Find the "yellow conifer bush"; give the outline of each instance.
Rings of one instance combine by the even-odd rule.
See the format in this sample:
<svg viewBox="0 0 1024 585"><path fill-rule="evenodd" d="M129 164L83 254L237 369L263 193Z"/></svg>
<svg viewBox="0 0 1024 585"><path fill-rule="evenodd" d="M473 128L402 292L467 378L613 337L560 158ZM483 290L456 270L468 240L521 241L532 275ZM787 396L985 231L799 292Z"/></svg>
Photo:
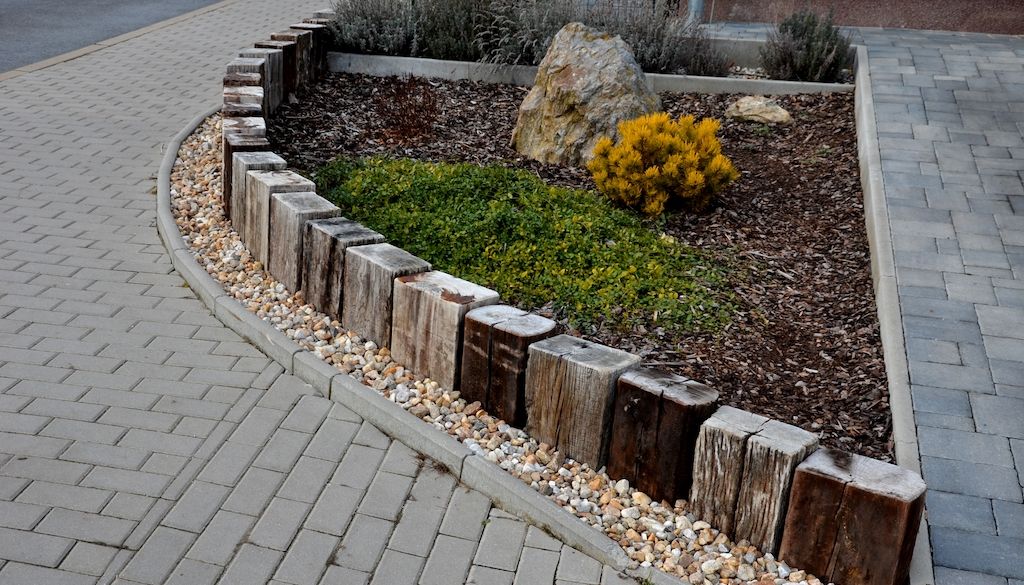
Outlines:
<svg viewBox="0 0 1024 585"><path fill-rule="evenodd" d="M706 208L713 195L740 176L731 161L722 154L717 134L720 124L718 120L708 117L697 123L692 115L674 120L664 112L641 116L618 124L618 142L607 137L601 138L594 150L594 156L588 167L599 190L612 200L638 210L651 217L661 215L670 202L695 210Z"/></svg>

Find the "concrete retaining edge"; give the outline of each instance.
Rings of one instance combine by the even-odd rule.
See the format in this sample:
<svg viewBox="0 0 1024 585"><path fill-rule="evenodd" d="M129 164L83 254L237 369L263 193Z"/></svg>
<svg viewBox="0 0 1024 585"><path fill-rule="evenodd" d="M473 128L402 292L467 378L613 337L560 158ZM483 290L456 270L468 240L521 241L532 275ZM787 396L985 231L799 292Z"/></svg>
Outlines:
<svg viewBox="0 0 1024 585"><path fill-rule="evenodd" d="M196 117L168 142L158 176L157 203L157 229L175 268L200 299L223 324L250 342L281 366L318 390L323 396L344 405L388 435L443 465L464 484L489 496L499 508L523 518L547 531L566 544L619 571L626 570L631 562L618 544L603 533L564 511L553 502L490 462L475 456L458 441L434 428L299 346L286 335L258 317L224 292L222 286L199 265L183 242L170 206L170 176L181 144L208 117L219 111L218 106ZM662 573L672 583L678 585L681 581Z"/></svg>
<svg viewBox="0 0 1024 585"><path fill-rule="evenodd" d="M520 65L501 65L473 62L329 52L328 57L328 69L333 72L355 73L376 76L391 76L410 75L455 80L467 79L472 81L532 86L536 73L536 67ZM779 95L814 93L852 92L856 86L849 84L832 84L771 80L726 78L660 74L649 74L647 76L655 91L714 93L733 93Z"/></svg>
<svg viewBox="0 0 1024 585"><path fill-rule="evenodd" d="M895 453L897 464L921 475L921 466L911 394L909 372L898 290L893 247L880 158L870 80L869 58L866 46L857 46L855 110L861 185L864 195L865 224L869 243L872 276L890 398ZM919 529L909 575L911 585L935 585L926 512Z"/></svg>

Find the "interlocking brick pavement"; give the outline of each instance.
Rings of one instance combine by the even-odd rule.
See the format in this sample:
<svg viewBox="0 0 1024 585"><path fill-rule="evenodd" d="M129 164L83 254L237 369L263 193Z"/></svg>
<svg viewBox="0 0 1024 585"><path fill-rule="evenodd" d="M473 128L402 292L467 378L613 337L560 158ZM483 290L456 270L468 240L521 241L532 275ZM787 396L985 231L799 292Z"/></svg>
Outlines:
<svg viewBox="0 0 1024 585"><path fill-rule="evenodd" d="M485 495L459 487L451 477L342 407L322 398L217 321L174 271L155 229L155 177L165 142L199 112L219 102L223 65L236 51L322 7L324 1L258 0L232 3L64 63L0 81L0 387L0 585L125 583L333 583L548 583L571 576L581 582L620 583L615 574L517 520L494 511ZM511 542L494 532L497 525L518 535Z"/></svg>

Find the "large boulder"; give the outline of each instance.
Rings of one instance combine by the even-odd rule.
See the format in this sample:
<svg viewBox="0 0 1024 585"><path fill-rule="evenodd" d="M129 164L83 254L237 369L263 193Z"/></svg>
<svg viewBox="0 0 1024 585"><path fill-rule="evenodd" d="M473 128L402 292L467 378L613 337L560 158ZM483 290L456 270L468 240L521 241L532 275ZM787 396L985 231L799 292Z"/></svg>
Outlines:
<svg viewBox="0 0 1024 585"><path fill-rule="evenodd" d="M569 23L558 32L538 69L534 85L519 109L517 124L512 136L512 145L519 153L548 164L580 165L590 161L596 142L603 136L615 136L620 122L660 110L660 100L653 91L627 44L620 38L587 27L580 23Z"/></svg>

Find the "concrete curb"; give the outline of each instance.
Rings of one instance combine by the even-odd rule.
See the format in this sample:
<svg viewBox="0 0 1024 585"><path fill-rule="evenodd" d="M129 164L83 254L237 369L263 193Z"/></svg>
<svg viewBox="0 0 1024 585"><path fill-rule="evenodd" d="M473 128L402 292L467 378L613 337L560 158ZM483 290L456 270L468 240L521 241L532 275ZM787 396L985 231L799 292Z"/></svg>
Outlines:
<svg viewBox="0 0 1024 585"><path fill-rule="evenodd" d="M453 80L467 79L472 81L532 86L536 73L536 67L519 65L500 65L472 62L331 52L327 54L329 71L384 76L412 75ZM852 92L855 86L850 84L834 84L768 80L723 78L696 76L655 74L648 73L647 77L656 91L715 93L734 93L780 95L814 93Z"/></svg>
<svg viewBox="0 0 1024 585"><path fill-rule="evenodd" d="M294 374L333 401L341 403L388 435L443 465L464 484L485 494L502 509L541 527L566 544L617 570L625 570L630 560L617 544L601 532L562 510L553 502L491 463L475 455L459 442L429 425L299 346L284 334L246 309L235 299L227 295L221 286L200 267L182 240L170 208L170 175L181 144L206 118L220 109L214 108L195 118L169 142L158 174L157 211L157 228L176 269L185 281L223 324L250 342L289 372ZM681 583L666 574L671 583Z"/></svg>
<svg viewBox="0 0 1024 585"><path fill-rule="evenodd" d="M920 475L921 466L911 394L909 372L898 290L891 230L883 180L871 89L868 51L865 46L857 46L855 109L861 184L864 195L865 222L869 242L871 266L883 352L887 375L897 464ZM934 579L926 513L919 530L910 571L910 585L934 585Z"/></svg>

